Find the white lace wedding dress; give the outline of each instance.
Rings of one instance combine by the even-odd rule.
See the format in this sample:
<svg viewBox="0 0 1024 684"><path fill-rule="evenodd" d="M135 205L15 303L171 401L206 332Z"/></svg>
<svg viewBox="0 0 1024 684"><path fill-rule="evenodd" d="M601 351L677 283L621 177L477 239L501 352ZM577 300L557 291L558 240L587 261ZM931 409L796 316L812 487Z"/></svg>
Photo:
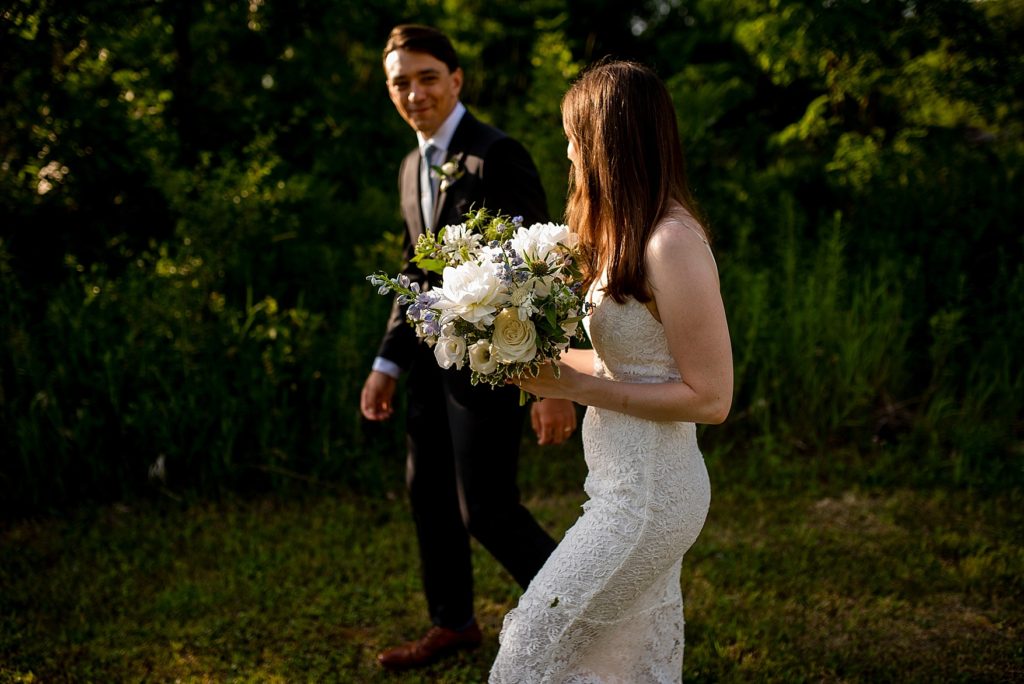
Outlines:
<svg viewBox="0 0 1024 684"><path fill-rule="evenodd" d="M500 649L490 674L490 684L633 684L681 682L683 650L683 610L680 582L681 560L702 529L710 501L710 484L692 423L656 422L590 406L583 422L583 446L589 471L584 487L589 499L583 506L584 512L531 583L516 608L506 616L500 638ZM595 373L620 382L657 383L681 379L660 325L643 304L631 298L623 304L603 298L597 286L589 293L595 308L586 323L596 354Z"/></svg>

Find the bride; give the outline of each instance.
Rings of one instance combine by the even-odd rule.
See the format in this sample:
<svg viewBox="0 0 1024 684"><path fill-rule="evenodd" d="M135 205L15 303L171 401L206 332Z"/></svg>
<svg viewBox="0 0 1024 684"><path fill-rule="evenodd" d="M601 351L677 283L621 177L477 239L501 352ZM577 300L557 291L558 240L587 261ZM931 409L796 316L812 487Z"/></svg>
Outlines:
<svg viewBox="0 0 1024 684"><path fill-rule="evenodd" d="M586 322L594 350L571 350L560 360L558 378L550 366L520 386L538 396L567 398L589 407L582 427L587 473L585 510L504 621L498 654L490 674L491 683L630 683L682 681L683 617L680 577L682 557L699 535L709 507L711 486L695 436L695 423L722 423L730 410L733 378L730 341L715 262L688 190L674 108L664 84L649 68L630 62L606 62L588 70L566 93L561 109L572 167L566 220L584 248L583 268L593 312Z"/></svg>

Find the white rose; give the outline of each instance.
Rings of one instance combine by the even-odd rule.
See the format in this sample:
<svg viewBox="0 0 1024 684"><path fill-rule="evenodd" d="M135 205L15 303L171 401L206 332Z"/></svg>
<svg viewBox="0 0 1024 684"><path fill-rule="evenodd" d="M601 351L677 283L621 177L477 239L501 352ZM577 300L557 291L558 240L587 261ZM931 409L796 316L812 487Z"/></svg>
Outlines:
<svg viewBox="0 0 1024 684"><path fill-rule="evenodd" d="M471 369L485 375L493 373L497 369L498 360L493 352L491 343L487 340L479 340L470 346L468 351L470 364Z"/></svg>
<svg viewBox="0 0 1024 684"><path fill-rule="evenodd" d="M501 283L497 275L496 265L492 263L482 263L468 262L455 267L446 267L443 272L441 289L444 299L444 306L451 312L471 323L483 322L488 323L497 308L496 304L501 292Z"/></svg>
<svg viewBox="0 0 1024 684"><path fill-rule="evenodd" d="M433 350L435 357L439 366L445 369L450 368L453 364L458 370L462 368L464 364L466 348L466 343L463 337L442 332L442 336L438 338Z"/></svg>
<svg viewBox="0 0 1024 684"><path fill-rule="evenodd" d="M560 243L570 246L575 244L577 237L574 233L570 232L567 226L560 224L546 223L542 224L535 224L527 228L520 228L511 240L512 246L517 252L534 260L546 260L551 252Z"/></svg>
<svg viewBox="0 0 1024 684"><path fill-rule="evenodd" d="M492 341L493 354L503 363L524 362L532 360L536 354L536 330L532 320L521 321L516 309L510 308L502 311L494 320L494 330Z"/></svg>

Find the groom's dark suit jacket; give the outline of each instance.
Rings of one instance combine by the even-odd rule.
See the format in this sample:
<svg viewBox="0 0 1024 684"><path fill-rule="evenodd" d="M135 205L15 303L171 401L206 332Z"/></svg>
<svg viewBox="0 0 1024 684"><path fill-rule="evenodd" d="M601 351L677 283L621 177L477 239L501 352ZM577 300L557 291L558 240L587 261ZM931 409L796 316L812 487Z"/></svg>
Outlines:
<svg viewBox="0 0 1024 684"><path fill-rule="evenodd" d="M469 368L440 370L428 345L419 342L396 301L378 354L408 371L406 425L408 450L407 481L421 556L424 587L433 623L458 630L473 617L472 572L469 535L473 535L525 588L556 545L521 504L516 481L517 463L525 410L519 406L517 387L491 388L485 384L471 386ZM548 220L545 197L535 165L521 144L466 112L453 135L445 161L456 161L462 173L435 201L435 228L463 222L466 212L482 207L511 216L523 216L525 226ZM405 272L414 282L427 283L429 275L408 262L424 229L420 204L420 153L414 148L402 162L399 179L402 212L405 220Z"/></svg>
<svg viewBox="0 0 1024 684"><path fill-rule="evenodd" d="M454 133L445 161L456 160L464 174L438 196L435 206L434 229L462 222L467 211L483 207L512 216L523 216L525 226L549 220L545 196L538 173L528 153L518 142L497 129L480 122L467 111ZM420 155L417 147L403 159L399 176L401 206L406 228L403 257L404 271L411 279L422 283L427 281L427 274L410 262L418 238L425 230L421 212L419 183ZM377 355L394 362L404 369L409 369L418 342L411 326L406 323L403 308L396 303L392 310L385 335Z"/></svg>

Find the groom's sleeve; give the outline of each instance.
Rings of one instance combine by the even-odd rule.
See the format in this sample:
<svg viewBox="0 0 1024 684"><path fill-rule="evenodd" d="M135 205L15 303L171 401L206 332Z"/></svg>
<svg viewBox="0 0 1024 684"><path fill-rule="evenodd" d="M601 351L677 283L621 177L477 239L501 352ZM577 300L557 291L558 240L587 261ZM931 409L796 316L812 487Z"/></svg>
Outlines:
<svg viewBox="0 0 1024 684"><path fill-rule="evenodd" d="M406 305L399 304L397 295L393 300L384 336L377 352L377 357L387 360L402 370L408 370L416 348L417 340L414 329L408 322L406 318ZM408 230L406 230L405 242L407 247L403 250L403 273L409 275L410 279L416 281L423 281L423 275L420 270L411 265L411 258L413 253L408 236ZM379 370L376 363L374 370Z"/></svg>
<svg viewBox="0 0 1024 684"><path fill-rule="evenodd" d="M406 319L406 305L399 304L397 294L393 301L384 335L377 352L377 359L382 359L393 365L381 364L375 360L373 369L385 371L397 369L406 370L410 367L418 342L413 328ZM426 279L423 271L414 265L411 260L415 253L415 247L411 242L409 226L404 224L402 259L402 273L409 276L410 280L423 283ZM402 180L405 164L409 163L407 157L399 173L399 197L402 198Z"/></svg>

